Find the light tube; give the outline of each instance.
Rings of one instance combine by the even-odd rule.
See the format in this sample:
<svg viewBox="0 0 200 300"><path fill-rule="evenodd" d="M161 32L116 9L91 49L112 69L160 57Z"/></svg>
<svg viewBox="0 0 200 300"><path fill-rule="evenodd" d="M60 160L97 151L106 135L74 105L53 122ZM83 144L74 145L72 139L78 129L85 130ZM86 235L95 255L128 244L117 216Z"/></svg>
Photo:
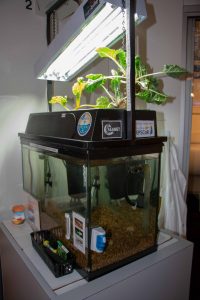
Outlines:
<svg viewBox="0 0 200 300"><path fill-rule="evenodd" d="M94 51L99 47L104 47L109 45L118 38L119 38L123 31L122 26L122 12L120 7L115 7L113 10L113 5L106 3L102 10L99 13L87 26L85 26L79 34L69 45L62 53L50 66L44 74L38 79L43 79L64 81L68 80L85 66L89 62L99 55Z"/></svg>
<svg viewBox="0 0 200 300"><path fill-rule="evenodd" d="M99 47L110 47L117 41L120 39L123 33L123 15L121 6L115 5L113 3L118 1L103 1L105 2L97 13L93 17L88 24L83 24L83 26L80 30L77 36L73 37L72 41L65 41L64 45L58 50L59 54L54 54L54 58L50 57L47 61L47 68L42 68L42 73L40 70L39 76L37 73L37 78L42 79L56 81L66 81L71 79L82 70L98 56L96 49ZM135 16L136 24L142 19ZM139 0L136 5L138 5L142 0ZM125 18L125 27L126 25L126 16ZM52 62L49 66L49 63L52 59Z"/></svg>

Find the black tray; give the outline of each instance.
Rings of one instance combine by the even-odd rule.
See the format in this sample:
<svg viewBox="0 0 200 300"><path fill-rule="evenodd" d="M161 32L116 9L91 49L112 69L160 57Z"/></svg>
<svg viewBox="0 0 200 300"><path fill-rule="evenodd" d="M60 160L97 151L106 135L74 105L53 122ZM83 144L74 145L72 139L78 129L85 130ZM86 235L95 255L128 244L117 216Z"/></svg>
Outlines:
<svg viewBox="0 0 200 300"><path fill-rule="evenodd" d="M53 252L43 245L43 241L46 240L50 241L51 244L56 242L58 239L51 230L41 230L43 231L38 231L30 233L31 237L32 243L33 246L40 256L44 261L55 276L55 277L59 277L63 276L72 272L74 267L75 261L74 257L71 252L68 252L66 259L63 258L57 254L53 253Z"/></svg>

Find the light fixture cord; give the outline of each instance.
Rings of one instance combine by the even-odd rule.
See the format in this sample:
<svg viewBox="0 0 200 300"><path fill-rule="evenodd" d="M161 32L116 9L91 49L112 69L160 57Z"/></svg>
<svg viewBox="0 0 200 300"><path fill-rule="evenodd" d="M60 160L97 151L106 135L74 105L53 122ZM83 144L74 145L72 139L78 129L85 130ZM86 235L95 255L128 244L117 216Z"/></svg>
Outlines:
<svg viewBox="0 0 200 300"><path fill-rule="evenodd" d="M122 10L121 8L122 12L122 48L125 52L126 50L126 19L125 12L126 4L126 0L122 0Z"/></svg>

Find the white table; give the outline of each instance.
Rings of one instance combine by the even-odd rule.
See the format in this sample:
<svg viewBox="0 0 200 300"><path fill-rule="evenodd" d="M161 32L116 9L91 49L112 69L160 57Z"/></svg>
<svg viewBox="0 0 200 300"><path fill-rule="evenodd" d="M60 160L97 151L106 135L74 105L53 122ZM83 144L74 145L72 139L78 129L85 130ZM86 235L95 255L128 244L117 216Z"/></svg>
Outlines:
<svg viewBox="0 0 200 300"><path fill-rule="evenodd" d="M181 300L189 300L189 295L190 277L192 260L193 244L188 241L172 235L161 232L159 239L159 246L157 251L92 281L88 282L78 273L74 269L73 273L56 279L32 246L30 235L32 230L27 222L16 226L9 220L0 222L0 246L2 277L4 296L4 300L44 300L48 299L57 300L78 300L82 299L99 300L123 300Z"/></svg>

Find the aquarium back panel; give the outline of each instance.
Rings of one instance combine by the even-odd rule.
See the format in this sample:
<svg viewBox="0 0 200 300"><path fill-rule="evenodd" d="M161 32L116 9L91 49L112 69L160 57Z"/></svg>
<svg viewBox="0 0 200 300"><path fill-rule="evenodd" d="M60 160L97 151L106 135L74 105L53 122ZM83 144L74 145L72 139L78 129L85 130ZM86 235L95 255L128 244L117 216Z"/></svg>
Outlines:
<svg viewBox="0 0 200 300"><path fill-rule="evenodd" d="M75 257L77 270L88 280L95 278L154 251L157 249L157 220L159 185L159 153L151 153L143 155L127 155L124 151L124 156L115 158L89 159L89 153L85 160L71 156L61 155L28 145L22 144L23 182L24 189L38 201L41 230L59 227L62 231L62 237L58 237Z"/></svg>

